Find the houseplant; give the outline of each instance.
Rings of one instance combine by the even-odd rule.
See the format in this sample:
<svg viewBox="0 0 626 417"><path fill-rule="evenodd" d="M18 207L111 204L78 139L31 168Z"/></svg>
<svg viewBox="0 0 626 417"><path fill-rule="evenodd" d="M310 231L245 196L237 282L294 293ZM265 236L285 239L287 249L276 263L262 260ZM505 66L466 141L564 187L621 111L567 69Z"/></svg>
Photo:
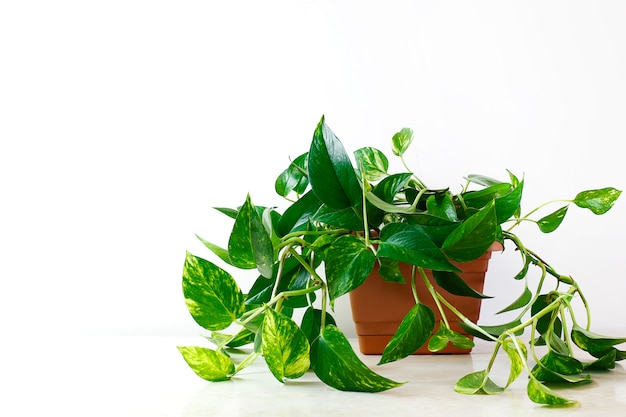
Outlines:
<svg viewBox="0 0 626 417"><path fill-rule="evenodd" d="M444 317L431 338L436 325L433 312L415 292L415 306L410 310L382 354L380 364L402 359L426 343L434 352L450 344L461 347L471 346L473 342L449 327L454 319L470 334L494 342L493 359L503 350L510 361L510 376L507 386L525 370L529 377L527 396L537 403L554 405L573 404L550 389L545 382L561 381L578 385L591 379L585 372L589 368L611 369L626 353L614 348L626 339L601 336L590 331L588 314L584 324L574 313L571 303L576 296L590 311L579 285L571 277L560 273L524 244L513 231L522 222L535 222L541 231L548 234L558 228L571 205L604 215L622 192L613 188L584 191L555 210L537 220L530 219L540 207L524 215L520 212L524 181L509 172L507 182L476 175L468 176L461 191L454 193L448 189L430 189L411 171L389 174L386 154L370 146L355 151L356 168L344 148L322 117L316 128L308 152L294 159L276 181L276 191L290 202L281 214L276 208L255 206L249 194L240 208L219 210L234 220L226 249L200 237L201 242L231 268L258 270L259 276L245 295L229 272L209 261L187 253L183 273L183 291L187 307L195 321L206 330L215 348L179 346L184 359L199 376L210 381L228 380L261 355L278 381L298 378L311 369L325 383L340 390L378 392L401 385L369 369L359 359L331 315L334 301L359 287L377 263L384 279L414 288L417 280L423 281L439 309L445 306L456 317ZM447 292L468 296L481 297L459 278L455 264L471 261L483 255L495 242L514 249L521 257L521 270L513 279L526 281L524 292L506 310L519 312L518 318L498 326L480 326L467 318L447 300ZM488 379L493 360L487 369L461 378L454 389L461 393L496 393L505 390ZM392 151L407 167L403 156L413 139L411 130L404 128L392 137ZM585 362L574 358L578 348L589 352L597 360ZM532 288L527 275L530 268L538 268L542 276ZM431 269L443 291L437 291L424 272ZM410 277L400 275L398 263L412 264ZM247 345L251 346L243 359L232 350ZM530 330L529 341L523 341L520 336L526 330ZM539 358L537 346L547 351ZM297 319L296 310L304 313Z"/></svg>

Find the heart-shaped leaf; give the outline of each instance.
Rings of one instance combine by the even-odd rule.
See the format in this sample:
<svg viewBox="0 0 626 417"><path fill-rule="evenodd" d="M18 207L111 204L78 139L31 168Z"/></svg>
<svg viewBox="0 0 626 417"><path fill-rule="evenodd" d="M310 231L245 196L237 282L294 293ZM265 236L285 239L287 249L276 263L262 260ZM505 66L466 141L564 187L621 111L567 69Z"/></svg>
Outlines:
<svg viewBox="0 0 626 417"><path fill-rule="evenodd" d="M408 128L403 128L398 132L393 135L392 140L392 152L398 156L402 156L406 151L412 142L413 140L413 131Z"/></svg>
<svg viewBox="0 0 626 417"><path fill-rule="evenodd" d="M605 213L611 209L615 202L621 194L621 191L611 187L593 190L589 190L578 193L574 201L577 206L591 210L595 214L600 215Z"/></svg>
<svg viewBox="0 0 626 417"><path fill-rule="evenodd" d="M256 267L263 276L268 277L272 277L272 269L274 257L273 245L270 237L262 222L262 220L248 195L246 201L239 211L228 242L228 252L233 265L239 268L246 269L251 269Z"/></svg>
<svg viewBox="0 0 626 417"><path fill-rule="evenodd" d="M502 345L503 348L507 354L511 363L509 377L506 386L507 387L519 377L523 370L527 359L527 350L525 344L519 339L513 340L510 338L506 338Z"/></svg>
<svg viewBox="0 0 626 417"><path fill-rule="evenodd" d="M568 205L561 208L537 221L537 224L540 230L544 233L550 233L554 231L559 227L563 220L568 210Z"/></svg>
<svg viewBox="0 0 626 417"><path fill-rule="evenodd" d="M308 159L308 153L304 153L296 158L289 166L286 170L281 173L275 182L275 189L278 194L284 197L288 196L290 192L294 191L298 194L302 194L305 192L308 185L308 169L307 165Z"/></svg>
<svg viewBox="0 0 626 417"><path fill-rule="evenodd" d="M178 349L189 366L197 375L206 380L214 382L228 380L235 372L235 367L233 361L223 352L196 346L178 346Z"/></svg>
<svg viewBox="0 0 626 417"><path fill-rule="evenodd" d="M425 343L431 335L434 328L435 320L433 311L426 305L419 303L413 306L403 319L398 329L385 348L378 365L398 360L412 354Z"/></svg>
<svg viewBox="0 0 626 417"><path fill-rule="evenodd" d="M531 378L528 383L527 390L528 397L534 402L539 404L561 406L571 406L577 403L576 401L569 400L561 396L535 379L536 378Z"/></svg>
<svg viewBox="0 0 626 417"><path fill-rule="evenodd" d="M305 335L296 323L288 317L270 308L267 308L262 327L262 350L264 358L271 372L280 382L284 382L285 378L295 379L303 375L310 367L310 348L309 343Z"/></svg>
<svg viewBox="0 0 626 417"><path fill-rule="evenodd" d="M335 241L326 252L325 269L329 293L331 300L334 300L344 294L348 293L362 284L371 272L375 263L375 256L371 250L365 245L363 241L352 235L344 235Z"/></svg>
<svg viewBox="0 0 626 417"><path fill-rule="evenodd" d="M489 394L491 395L500 393L504 391L504 389L495 384L488 376L488 370L483 370L469 374L461 378L455 385L455 391L459 393L469 395L481 393L482 394Z"/></svg>
<svg viewBox="0 0 626 417"><path fill-rule="evenodd" d="M364 172L365 178L369 181L377 181L387 176L388 160L384 153L375 148L369 147L365 147L357 150L354 153L359 172Z"/></svg>
<svg viewBox="0 0 626 417"><path fill-rule="evenodd" d="M315 373L325 384L342 391L378 392L404 385L384 377L372 371L357 357L348 340L337 327L330 325L326 327L312 345L311 354L312 367Z"/></svg>
<svg viewBox="0 0 626 417"><path fill-rule="evenodd" d="M495 205L492 201L479 211L471 216L451 233L447 238L442 246L442 250L452 259L459 262L466 262L474 260L484 254L494 242L497 236L499 227L496 216Z"/></svg>
<svg viewBox="0 0 626 417"><path fill-rule="evenodd" d="M188 310L194 319L199 325L208 330L221 330L227 327L245 311L244 297L236 282L228 272L208 261L187 253L183 270L183 292Z"/></svg>

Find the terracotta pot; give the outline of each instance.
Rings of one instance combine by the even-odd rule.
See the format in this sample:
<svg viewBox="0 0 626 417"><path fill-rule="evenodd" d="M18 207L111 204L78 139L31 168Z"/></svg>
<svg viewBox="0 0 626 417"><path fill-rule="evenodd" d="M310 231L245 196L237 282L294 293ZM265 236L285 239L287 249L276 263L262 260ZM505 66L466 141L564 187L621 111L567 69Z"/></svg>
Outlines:
<svg viewBox="0 0 626 417"><path fill-rule="evenodd" d="M352 314L355 325L360 351L364 354L382 354L385 347L397 330L403 318L415 304L410 284L388 283L380 276L377 265L366 281L358 288L350 293L350 299ZM465 263L452 262L463 271L459 275L473 288L479 292L483 291L485 274L492 251L501 250L500 244L494 244L486 253L476 260ZM426 270L426 274L437 290L462 313L474 322L478 321L482 299L452 295L434 283L431 270ZM435 314L435 331L439 328L440 314L422 279L416 279L416 285L420 302L430 307ZM444 311L453 330L472 338L464 332L456 322L456 316L448 309L444 307ZM450 344L445 349L435 353L442 354L448 353L461 354L469 353L472 349L460 349ZM400 268L405 277L410 277L412 265L401 264ZM425 343L415 354L432 354Z"/></svg>

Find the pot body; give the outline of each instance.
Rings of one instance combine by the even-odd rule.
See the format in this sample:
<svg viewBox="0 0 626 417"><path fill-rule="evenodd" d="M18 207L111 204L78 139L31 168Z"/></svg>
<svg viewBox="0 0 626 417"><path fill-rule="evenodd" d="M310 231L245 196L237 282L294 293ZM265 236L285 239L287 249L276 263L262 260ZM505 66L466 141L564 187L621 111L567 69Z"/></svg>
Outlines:
<svg viewBox="0 0 626 417"><path fill-rule="evenodd" d="M364 354L382 354L386 346L397 330L402 320L415 303L410 284L391 283L387 282L380 276L377 264L374 270L361 286L350 292L350 299L352 314L355 325L360 351ZM484 280L492 250L501 249L500 245L495 245L477 260L465 263L454 263L462 272L458 274L467 284L479 292L483 292ZM450 303L472 321L476 323L479 318L481 303L481 299L477 298L458 296L450 294L437 285L434 281L431 270L426 270L426 274L433 285ZM416 281L416 286L420 302L430 307L435 315L435 332L438 328L442 316L428 291L422 279L418 277ZM444 310L452 330L473 338L462 330L456 321L456 316L444 305ZM446 348L436 353L441 354L460 354L469 353L472 349L461 349L449 344ZM411 277L412 265L399 264L404 277ZM432 354L424 343L414 354Z"/></svg>

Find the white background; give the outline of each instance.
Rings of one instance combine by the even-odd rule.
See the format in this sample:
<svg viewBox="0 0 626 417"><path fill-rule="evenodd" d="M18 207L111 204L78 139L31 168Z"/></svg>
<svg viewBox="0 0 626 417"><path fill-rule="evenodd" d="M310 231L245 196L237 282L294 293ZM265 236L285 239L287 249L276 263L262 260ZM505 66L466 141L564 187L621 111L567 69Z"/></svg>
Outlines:
<svg viewBox="0 0 626 417"><path fill-rule="evenodd" d="M626 189L622 147L626 131L626 3L621 1L257 1L1 1L0 5L0 318L3 332L48 335L83 332L124 334L195 335L201 332L186 311L181 290L181 271L186 250L215 261L193 234L225 246L231 222L211 207L240 205L248 192L257 205L281 205L272 184L290 159L306 151L313 131L322 114L349 151L368 145L388 151L391 135L403 127L413 128L416 139L406 159L431 187L458 186L466 174L481 173L506 180L506 168L526 178L526 209L549 199L572 199L580 190L610 186ZM598 327L624 330L624 267L626 203L622 200L602 218L572 206L561 229L544 239L534 227L527 227L528 243L563 273L572 274L586 291ZM485 292L504 297L485 303L485 318L521 293L521 285L505 275L518 268L501 257L494 261ZM346 300L340 300L337 316L347 334L353 332Z"/></svg>

